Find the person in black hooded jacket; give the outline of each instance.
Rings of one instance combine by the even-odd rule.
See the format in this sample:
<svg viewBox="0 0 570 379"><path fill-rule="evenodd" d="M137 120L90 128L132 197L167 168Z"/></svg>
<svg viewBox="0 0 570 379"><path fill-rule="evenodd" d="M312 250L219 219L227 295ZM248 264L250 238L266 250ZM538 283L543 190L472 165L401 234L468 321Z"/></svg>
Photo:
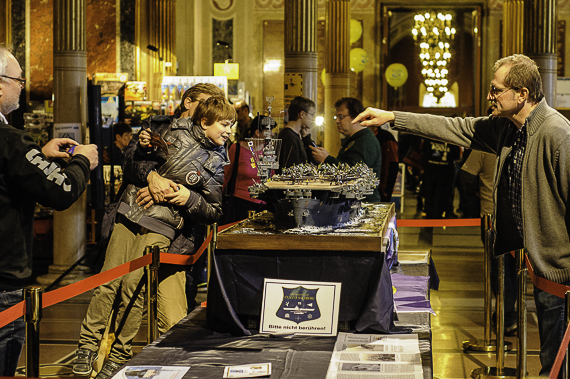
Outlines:
<svg viewBox="0 0 570 379"><path fill-rule="evenodd" d="M0 48L0 298L0 313L23 300L23 286L32 282L32 252L34 215L36 203L59 210L67 209L81 196L87 186L90 170L95 168L98 163L97 147L93 145L80 145L70 138L55 138L42 147L36 144L30 135L9 125L5 116L19 107L20 93L27 80L21 77L22 70L14 56L6 48ZM25 339L25 324L22 316L9 323L0 320L0 324L7 324L0 328L0 376L14 376ZM70 158L67 163L62 158Z"/></svg>

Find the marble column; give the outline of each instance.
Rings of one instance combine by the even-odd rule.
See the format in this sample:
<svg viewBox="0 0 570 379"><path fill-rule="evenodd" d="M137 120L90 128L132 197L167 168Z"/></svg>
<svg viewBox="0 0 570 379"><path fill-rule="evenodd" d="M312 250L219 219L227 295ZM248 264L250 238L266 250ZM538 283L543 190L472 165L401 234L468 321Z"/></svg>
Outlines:
<svg viewBox="0 0 570 379"><path fill-rule="evenodd" d="M284 18L285 35L284 40L285 50L284 54L285 58L284 63L285 83L286 87L285 92L285 106L287 106L294 97L299 95L310 99L317 103L318 70L317 51L317 0L289 0L285 1ZM290 81L298 85L302 82L302 88L289 87Z"/></svg>
<svg viewBox="0 0 570 379"><path fill-rule="evenodd" d="M523 53L523 44L524 0L505 0L503 4L503 46L502 57Z"/></svg>
<svg viewBox="0 0 570 379"><path fill-rule="evenodd" d="M158 99L161 98L161 85L163 76L172 76L176 75L176 66L175 43L176 17L175 12L176 0L149 0L149 13L148 17L149 27L149 43L157 48L159 51L150 53L153 59L150 67L152 74L149 74L149 94L150 98Z"/></svg>
<svg viewBox="0 0 570 379"><path fill-rule="evenodd" d="M87 95L86 91L87 83L86 24L86 0L54 0L53 4L54 18L54 59L53 80L54 102L54 127L66 125L79 127L78 143L87 143ZM86 243L86 193L67 210L54 213L54 264L49 267L49 273L37 279L42 284L49 284L64 271L84 255ZM60 284L65 285L82 279L87 268L80 266Z"/></svg>
<svg viewBox="0 0 570 379"><path fill-rule="evenodd" d="M326 43L325 68L326 72L325 79L325 95L324 99L325 119L325 126L324 147L331 155L336 156L340 148L340 136L334 120L334 104L340 97L346 97L350 95L350 62L349 58L350 46L350 0L329 0L326 4Z"/></svg>
<svg viewBox="0 0 570 379"><path fill-rule="evenodd" d="M531 58L537 63L542 78L544 94L549 105L555 107L556 103L557 60L557 5L556 0L529 0L524 2L524 12L525 16L524 25L524 53Z"/></svg>

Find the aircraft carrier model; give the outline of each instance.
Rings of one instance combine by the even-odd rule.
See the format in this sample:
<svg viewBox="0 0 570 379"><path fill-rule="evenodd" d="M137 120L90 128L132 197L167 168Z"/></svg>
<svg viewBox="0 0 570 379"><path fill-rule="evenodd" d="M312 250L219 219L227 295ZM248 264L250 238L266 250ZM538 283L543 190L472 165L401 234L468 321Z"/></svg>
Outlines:
<svg viewBox="0 0 570 379"><path fill-rule="evenodd" d="M351 166L342 163L338 165L322 164L316 167L310 164L297 165L284 169L281 174L274 175L249 188L251 197L261 199L274 206L275 223L291 228L307 226L324 227L333 226L339 226L355 218L360 214L361 202L367 195L371 194L378 183L376 176L364 163Z"/></svg>
<svg viewBox="0 0 570 379"><path fill-rule="evenodd" d="M252 166L256 167L261 181L249 187L250 197L262 199L273 208L275 222L284 227L292 228L309 226L320 227L331 227L339 226L355 218L360 214L361 202L367 195L372 194L379 183L375 173L363 163L352 166L342 163L338 165L322 164L315 166L309 163L298 165L283 169L280 174L272 174L278 167L281 140L271 138L271 130L275 122L270 118L264 120L267 124L267 132L264 139L249 139L248 143L253 156ZM270 116L271 110L271 104L268 111Z"/></svg>

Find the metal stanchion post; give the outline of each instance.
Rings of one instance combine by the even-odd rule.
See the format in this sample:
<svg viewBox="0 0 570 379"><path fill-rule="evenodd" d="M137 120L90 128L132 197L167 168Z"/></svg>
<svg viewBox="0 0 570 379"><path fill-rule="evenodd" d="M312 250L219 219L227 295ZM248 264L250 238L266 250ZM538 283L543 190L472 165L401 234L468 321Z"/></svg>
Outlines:
<svg viewBox="0 0 570 379"><path fill-rule="evenodd" d="M211 250L212 254L214 249L215 250L217 246L218 227L217 223L214 223L212 227L213 227L213 234L211 247L212 251Z"/></svg>
<svg viewBox="0 0 570 379"><path fill-rule="evenodd" d="M471 377L476 378L512 378L516 377L517 371L515 368L505 368L504 365L505 347L504 336L504 279L504 256L498 256L498 271L499 275L498 280L498 287L496 305L497 318L496 323L497 327L496 334L497 339L496 342L497 346L496 353L496 367L485 367L472 370Z"/></svg>
<svg viewBox="0 0 570 379"><path fill-rule="evenodd" d="M213 253L214 250L216 246L217 240L218 229L218 225L219 224L215 223L207 226L207 237L212 231L212 239L208 245L207 250L207 278L208 284L209 286L212 265Z"/></svg>
<svg viewBox="0 0 570 379"><path fill-rule="evenodd" d="M499 268L498 289L496 311L497 316L496 323L496 328L497 342L499 343L504 341L504 283L505 279L504 276L505 272L504 263L504 256L499 256ZM497 369L497 373L501 374L504 369L504 359L505 353L503 348L499 344L499 349L497 349L496 359Z"/></svg>
<svg viewBox="0 0 570 379"><path fill-rule="evenodd" d="M485 266L485 278L484 289L485 293L484 314L484 341L487 346L491 345L491 335L492 313L492 309L491 268L491 260L493 259L492 242L492 218L491 214L486 214L484 218L485 242L484 240L485 248L484 262ZM495 351L496 349L496 340L495 342Z"/></svg>
<svg viewBox="0 0 570 379"><path fill-rule="evenodd" d="M147 342L150 343L158 338L158 324L157 320L158 312L157 300L158 284L158 272L160 261L160 250L158 246L147 246L145 249L145 254L152 254L152 265L146 266L147 274L147 309L148 307L147 316Z"/></svg>
<svg viewBox="0 0 570 379"><path fill-rule="evenodd" d="M526 274L527 270L524 261L524 249L516 250L518 286L518 297L517 302L518 306L517 337L518 346L517 347L517 378L522 378L526 377L527 361L527 319L526 296Z"/></svg>
<svg viewBox="0 0 570 379"><path fill-rule="evenodd" d="M209 254L208 255L208 259L209 263L213 258L214 260L213 255L217 246L218 230L218 225L219 224L215 223L212 226L212 239L208 249Z"/></svg>
<svg viewBox="0 0 570 379"><path fill-rule="evenodd" d="M463 349L470 351L479 351L492 352L496 351L497 341L491 339L492 300L491 277L491 260L493 259L492 246L492 215L486 214L483 219L484 233L484 317L484 340L474 339L463 341ZM512 345L509 341L505 343L503 338L504 349L510 350Z"/></svg>
<svg viewBox="0 0 570 379"><path fill-rule="evenodd" d="M566 325L565 331L567 328L568 330L568 324L570 324L570 291L566 291L564 295L565 304L564 307L564 320L567 321L563 324ZM564 379L568 379L568 375L570 375L570 360L568 356L570 355L568 352L568 346L566 346L566 363L563 368L564 369L563 373L564 373L563 377Z"/></svg>
<svg viewBox="0 0 570 379"><path fill-rule="evenodd" d="M38 287L26 287L24 290L24 298L26 307L25 320L25 329L26 361L25 367L26 377L30 377L39 378L39 349L40 345L39 338L39 327L42 316L42 306L41 299L42 289Z"/></svg>
<svg viewBox="0 0 570 379"><path fill-rule="evenodd" d="M206 251L207 255L207 281L209 285L211 270L211 242L209 243ZM207 225L206 234L206 238L208 237L212 229L212 225ZM216 226L218 225L216 224L215 224Z"/></svg>

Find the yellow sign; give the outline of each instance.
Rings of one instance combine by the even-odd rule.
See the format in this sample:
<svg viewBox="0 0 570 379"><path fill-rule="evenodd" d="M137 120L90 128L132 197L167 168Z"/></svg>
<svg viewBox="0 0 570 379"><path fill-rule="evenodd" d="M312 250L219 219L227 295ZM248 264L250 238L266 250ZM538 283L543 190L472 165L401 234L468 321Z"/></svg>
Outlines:
<svg viewBox="0 0 570 379"><path fill-rule="evenodd" d="M408 76L408 72L406 68L403 64L399 63L394 63L389 65L385 72L385 76L388 83L390 86L397 88L403 85L407 80Z"/></svg>
<svg viewBox="0 0 570 379"><path fill-rule="evenodd" d="M126 82L128 79L128 74L126 73L95 73L93 76L94 80L94 84L97 84L102 81L109 81Z"/></svg>
<svg viewBox="0 0 570 379"><path fill-rule="evenodd" d="M226 76L228 80L239 80L239 63L214 63L214 76Z"/></svg>

